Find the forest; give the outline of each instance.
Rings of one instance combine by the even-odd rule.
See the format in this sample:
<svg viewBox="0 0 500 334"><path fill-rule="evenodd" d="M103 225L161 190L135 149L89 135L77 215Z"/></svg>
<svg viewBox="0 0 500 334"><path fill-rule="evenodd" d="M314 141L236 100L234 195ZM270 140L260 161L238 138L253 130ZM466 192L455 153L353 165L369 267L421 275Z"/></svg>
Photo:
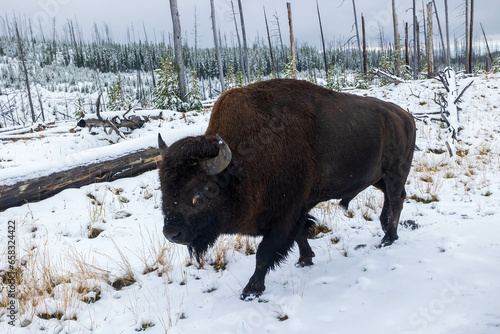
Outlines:
<svg viewBox="0 0 500 334"><path fill-rule="evenodd" d="M77 118L84 112L94 113L97 95L104 94L102 105L104 110L136 108L164 108L185 110L199 108L200 103L183 105L178 101L188 98L197 101L215 98L224 90L252 82L278 77L298 77L338 90L353 88L366 88L370 85L394 82L394 76L403 80L428 78L448 66L466 73L477 73L498 70L497 45L489 45L483 30L481 35L472 30L474 0L464 2L465 34L454 38L450 47L447 12L439 14L434 0L420 8L414 7L415 19L412 24L413 32L409 30L408 22L402 23L405 33L401 33L394 6L394 39L387 38L381 29L379 41L366 43L363 15L359 27L354 0L355 32L354 36L325 41L321 24L321 11L317 1L318 21L323 44L322 50L291 38L294 43L288 43L294 31L286 29L289 23L275 15L264 15L267 34L246 43L241 43L244 27L239 21L233 0L231 4L237 39L220 33L214 35L215 48L198 47L196 25L194 33L194 46L185 42L181 45L183 60L181 69L176 62L173 34L150 37L145 29L128 30L126 42L115 41L112 36L112 27L106 24L94 24L91 39L85 39L83 29L75 18L57 25L54 19L51 32L35 28L37 23L23 17L5 15L0 21L0 123L1 127L22 125L39 121ZM174 104L160 103L170 93L176 96ZM188 87L185 91L177 87L181 74Z"/></svg>

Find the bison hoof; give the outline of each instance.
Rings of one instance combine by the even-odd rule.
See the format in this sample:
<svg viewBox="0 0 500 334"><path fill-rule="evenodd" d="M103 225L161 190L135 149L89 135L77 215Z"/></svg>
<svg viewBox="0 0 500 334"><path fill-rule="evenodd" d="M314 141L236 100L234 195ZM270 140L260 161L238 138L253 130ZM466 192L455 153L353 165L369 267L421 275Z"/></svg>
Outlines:
<svg viewBox="0 0 500 334"><path fill-rule="evenodd" d="M383 238L381 242L380 247L384 247L392 245L399 237L398 238L397 234L391 234L387 233Z"/></svg>
<svg viewBox="0 0 500 334"><path fill-rule="evenodd" d="M249 294L243 293L240 295L240 299L244 301L251 301L260 296L262 294Z"/></svg>
<svg viewBox="0 0 500 334"><path fill-rule="evenodd" d="M251 301L256 298L262 295L262 294L265 289L265 288L264 284L260 285L261 284L257 285L259 286L249 283L248 284L244 289L241 295L240 294L240 299L246 301Z"/></svg>
<svg viewBox="0 0 500 334"><path fill-rule="evenodd" d="M299 258L298 263L297 261L296 267L304 267L311 266L315 263L312 262L312 258Z"/></svg>

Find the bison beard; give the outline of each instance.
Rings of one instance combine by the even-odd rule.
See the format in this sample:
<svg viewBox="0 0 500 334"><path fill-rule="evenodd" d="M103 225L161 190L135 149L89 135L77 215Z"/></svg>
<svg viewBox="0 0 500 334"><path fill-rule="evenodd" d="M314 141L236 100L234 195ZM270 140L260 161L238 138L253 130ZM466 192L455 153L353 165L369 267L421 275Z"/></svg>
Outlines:
<svg viewBox="0 0 500 334"><path fill-rule="evenodd" d="M384 203L380 217L384 235L381 245L389 245L398 239L397 228L406 193L404 187L411 165L415 141L415 124L412 116L394 104L375 99L339 93L299 80L276 79L257 83L223 93L214 106L207 132L202 136L184 138L167 147L159 135L159 146L162 156L159 173L162 193L162 208L164 216L164 233L168 240L187 245L190 253L200 262L203 255L221 234L239 234L263 237L257 251L255 271L241 294L241 298L248 300L263 293L266 274L285 259L295 242L299 246L299 266L311 266L314 254L307 240L311 228L316 221L307 213L320 202L332 199L341 199L340 205L346 208L351 200L360 192L371 185L384 192Z"/></svg>

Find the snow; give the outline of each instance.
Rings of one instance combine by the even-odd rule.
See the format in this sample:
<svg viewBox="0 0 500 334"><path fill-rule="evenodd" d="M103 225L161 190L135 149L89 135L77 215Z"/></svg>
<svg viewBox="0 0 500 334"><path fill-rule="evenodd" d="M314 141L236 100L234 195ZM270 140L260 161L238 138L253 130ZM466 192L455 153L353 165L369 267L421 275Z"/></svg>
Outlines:
<svg viewBox="0 0 500 334"><path fill-rule="evenodd" d="M443 148L447 130L432 122L417 122L417 150L407 187L408 198L402 212L399 240L389 247L377 248L383 234L378 219L383 201L382 193L370 187L350 203L350 211L346 213L333 201L320 204L311 213L331 230L309 241L316 255L312 268L296 268L298 253L295 248L285 263L267 276L265 294L251 302L239 301L239 295L254 270L256 256L245 251L258 247L259 239L224 235L207 255L203 269L191 263L185 247L169 243L162 235L161 199L157 170L136 177L67 190L40 202L11 208L0 213L0 243L6 245L7 221L16 220L17 258L24 268L23 285L17 289L21 312L12 328L4 310L0 308L0 333L132 333L143 330L147 333L359 333L498 333L500 329L500 225L500 155L498 135L500 120L499 76L479 76L463 97L461 124L466 128L458 135L463 141L459 148L468 154L453 155L432 153L428 149ZM71 125L65 124L36 134L46 136L37 140L2 141L1 154L0 184L36 170L60 170L87 160L104 158L108 152L154 146L158 131L168 144L184 136L202 134L208 123L208 114L188 115L187 120L173 114L169 121L154 121L117 144L110 145L103 134L92 135L85 129L75 134L68 134ZM435 79L352 91L356 94L379 97L415 112L439 111L433 102L434 92L443 88ZM132 277L136 281L131 285L116 290L111 284ZM217 271L211 265L219 257L226 259L226 269ZM0 273L7 268L7 253L1 246ZM88 238L90 227L104 230L95 239ZM60 318L42 319L39 315L60 313ZM470 80L459 78L459 89ZM2 308L6 297L2 291Z"/></svg>

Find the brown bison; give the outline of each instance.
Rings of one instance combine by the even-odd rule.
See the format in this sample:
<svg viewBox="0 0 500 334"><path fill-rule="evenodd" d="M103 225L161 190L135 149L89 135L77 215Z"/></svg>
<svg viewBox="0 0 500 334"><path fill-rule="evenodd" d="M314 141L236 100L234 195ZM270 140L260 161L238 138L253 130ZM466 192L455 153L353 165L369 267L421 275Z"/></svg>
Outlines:
<svg viewBox="0 0 500 334"><path fill-rule="evenodd" d="M203 136L184 138L167 147L159 135L159 147L163 157L159 171L162 194L162 207L164 218L163 233L169 241L185 245L198 259L216 240L220 234L239 234L263 237L257 251L255 272L241 294L241 299L250 299L263 293L266 274L283 260L296 241L300 254L298 264L302 266L312 265L313 252L307 239L315 220L307 213L319 203L332 199L341 199L340 205L347 208L349 201L368 186L373 185L384 193L385 198L380 220L385 235L381 245L389 245L398 239L397 227L405 196L405 184L411 165L415 143L415 125L413 117L395 104L368 97L362 97L337 92L300 80L276 79L252 84L223 93L214 105L208 128Z"/></svg>

